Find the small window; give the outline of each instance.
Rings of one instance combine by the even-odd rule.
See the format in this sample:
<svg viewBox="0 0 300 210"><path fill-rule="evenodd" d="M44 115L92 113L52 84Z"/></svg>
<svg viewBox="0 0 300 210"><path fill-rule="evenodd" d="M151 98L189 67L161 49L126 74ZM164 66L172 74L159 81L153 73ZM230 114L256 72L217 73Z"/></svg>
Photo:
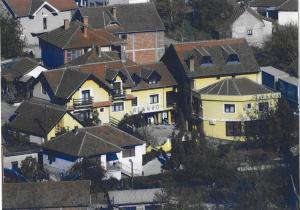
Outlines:
<svg viewBox="0 0 300 210"><path fill-rule="evenodd" d="M124 102L117 102L119 103L114 103L112 106L112 112L117 112L124 111Z"/></svg>
<svg viewBox="0 0 300 210"><path fill-rule="evenodd" d="M44 30L47 29L47 18L43 18L43 28Z"/></svg>
<svg viewBox="0 0 300 210"><path fill-rule="evenodd" d="M100 112L104 112L104 108L102 108L104 107L100 108Z"/></svg>
<svg viewBox="0 0 300 210"><path fill-rule="evenodd" d="M247 35L251 36L252 34L252 29L248 29L250 30L247 30Z"/></svg>
<svg viewBox="0 0 300 210"><path fill-rule="evenodd" d="M133 147L134 148L130 148L124 149L122 153L124 154L121 156L125 158L126 157L131 157L135 156L135 148Z"/></svg>
<svg viewBox="0 0 300 210"><path fill-rule="evenodd" d="M127 34L122 34L121 37L124 41L125 40L127 39Z"/></svg>
<svg viewBox="0 0 300 210"><path fill-rule="evenodd" d="M150 104L154 104L159 103L159 95L157 94L153 95L150 95Z"/></svg>
<svg viewBox="0 0 300 210"><path fill-rule="evenodd" d="M225 113L235 113L235 105L233 104L226 104L225 103L224 108Z"/></svg>
<svg viewBox="0 0 300 210"><path fill-rule="evenodd" d="M138 104L137 97L135 97L132 101L132 106L137 106Z"/></svg>
<svg viewBox="0 0 300 210"><path fill-rule="evenodd" d="M233 122L229 121L231 122L226 122L226 136L241 136L241 122Z"/></svg>
<svg viewBox="0 0 300 210"><path fill-rule="evenodd" d="M248 103L246 107L248 108L246 109L251 109L251 103Z"/></svg>
<svg viewBox="0 0 300 210"><path fill-rule="evenodd" d="M44 87L42 86L41 85L41 90L42 94L46 95L47 93Z"/></svg>
<svg viewBox="0 0 300 210"><path fill-rule="evenodd" d="M237 54L231 54L228 56L227 63L234 63L232 64L236 63L239 63L240 62L239 58Z"/></svg>
<svg viewBox="0 0 300 210"><path fill-rule="evenodd" d="M259 111L262 112L268 112L269 108L269 106L268 102L263 102L259 103Z"/></svg>

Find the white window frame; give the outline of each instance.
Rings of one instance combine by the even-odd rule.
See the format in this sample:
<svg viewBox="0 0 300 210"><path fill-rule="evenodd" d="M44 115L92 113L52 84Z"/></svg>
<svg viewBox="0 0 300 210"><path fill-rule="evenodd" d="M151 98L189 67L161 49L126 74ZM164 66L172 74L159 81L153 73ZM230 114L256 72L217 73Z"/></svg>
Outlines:
<svg viewBox="0 0 300 210"><path fill-rule="evenodd" d="M223 109L225 114L231 114L236 113L236 105L234 104L224 104L224 109ZM226 111L226 107L227 105L235 107L234 108L234 112L229 112L231 111L227 112Z"/></svg>
<svg viewBox="0 0 300 210"><path fill-rule="evenodd" d="M114 112L124 112L125 110L125 105L124 101L120 102L117 102L113 103L113 105L111 107L111 111ZM123 110L121 110L115 111L114 109L114 104L118 104L116 103L122 103L123 105Z"/></svg>
<svg viewBox="0 0 300 210"><path fill-rule="evenodd" d="M247 36L252 36L253 34L253 29L247 29Z"/></svg>
<svg viewBox="0 0 300 210"><path fill-rule="evenodd" d="M160 94L159 94L153 94L149 95L149 103L150 105L155 104L159 104L160 100ZM155 103L151 103L151 96L155 96L155 95L159 96L157 97L158 99L159 100Z"/></svg>

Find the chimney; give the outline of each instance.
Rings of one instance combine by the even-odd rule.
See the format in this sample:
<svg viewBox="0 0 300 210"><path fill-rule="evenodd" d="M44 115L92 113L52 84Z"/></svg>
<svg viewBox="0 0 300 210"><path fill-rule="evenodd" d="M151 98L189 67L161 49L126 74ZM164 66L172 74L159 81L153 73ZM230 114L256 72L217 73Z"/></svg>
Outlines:
<svg viewBox="0 0 300 210"><path fill-rule="evenodd" d="M195 62L194 57L190 57L189 60L189 68L191 72L195 72L194 71Z"/></svg>
<svg viewBox="0 0 300 210"><path fill-rule="evenodd" d="M70 23L69 19L64 19L64 28L65 30L69 29L70 25Z"/></svg>
<svg viewBox="0 0 300 210"><path fill-rule="evenodd" d="M116 17L117 13L117 8L116 7L112 7L112 14L115 19L117 19L117 15Z"/></svg>
<svg viewBox="0 0 300 210"><path fill-rule="evenodd" d="M78 134L78 126L75 126L73 130L73 134L76 135Z"/></svg>
<svg viewBox="0 0 300 210"><path fill-rule="evenodd" d="M87 37L87 33L88 21L88 16L84 16L83 19L83 26L84 24L83 29L84 37Z"/></svg>
<svg viewBox="0 0 300 210"><path fill-rule="evenodd" d="M99 58L102 57L101 48L100 46L96 46L96 48L97 54Z"/></svg>

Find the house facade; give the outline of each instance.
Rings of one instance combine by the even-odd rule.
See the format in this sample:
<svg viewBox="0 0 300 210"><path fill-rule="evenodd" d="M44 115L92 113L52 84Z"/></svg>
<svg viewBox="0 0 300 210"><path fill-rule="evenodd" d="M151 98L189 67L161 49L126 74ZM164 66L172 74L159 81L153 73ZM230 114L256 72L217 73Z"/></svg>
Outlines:
<svg viewBox="0 0 300 210"><path fill-rule="evenodd" d="M287 1L278 7L278 24L281 25L286 25L291 24L298 25L298 1L296 0L287 0Z"/></svg>
<svg viewBox="0 0 300 210"><path fill-rule="evenodd" d="M59 105L53 104L48 101L42 99L36 98L32 98L29 100L25 100L18 108L15 112L15 114L11 116L9 124L8 124L12 135L20 139L24 138L34 143L41 144L46 141L60 134L65 131L72 129L75 127L82 127L79 121L66 111L65 107Z"/></svg>
<svg viewBox="0 0 300 210"><path fill-rule="evenodd" d="M79 20L82 20L84 16L90 17L89 26L95 29L105 29L109 31L120 38L126 43L124 51L127 58L138 64L146 64L158 62L164 53L165 46L164 45L164 26L154 4L152 3L140 3L138 4L126 4L92 8L79 8L74 17ZM135 14L129 17L128 14Z"/></svg>
<svg viewBox="0 0 300 210"><path fill-rule="evenodd" d="M258 47L262 47L265 41L269 40L271 38L273 29L273 25L275 22L271 19L263 16L257 13L249 7L239 4L233 6L234 11L232 17L224 23L217 27L219 34L219 38L245 38L249 44L249 45Z"/></svg>
<svg viewBox="0 0 300 210"><path fill-rule="evenodd" d="M178 97L181 99L177 105L180 112L185 113L184 118L186 122L186 128L192 129L198 126L203 127L205 133L209 136L220 138L215 131L212 135L203 123L209 124L209 120L205 122L205 112L209 117L208 113L212 111L216 115L221 114L217 118L226 121L223 115L224 111L223 105L227 103L235 97L229 94L225 97L216 95L210 96L202 95L201 91L211 86L222 83L223 80L236 79L244 79L250 80L248 87L251 88L250 84L254 83L259 86L261 83L261 72L259 67L250 48L245 39L225 39L218 40L191 42L176 44L171 45L162 59L178 83ZM240 93L240 108L254 96ZM233 139L231 138L226 138L224 130L217 128L218 131L222 133L224 139ZM211 108L211 106L219 106L219 112ZM238 115L244 114L243 108ZM215 105L210 101L217 101L219 100ZM203 105L206 100L211 102ZM254 93L251 95L256 95L260 93Z"/></svg>
<svg viewBox="0 0 300 210"><path fill-rule="evenodd" d="M52 31L43 34L39 36L43 64L49 68L53 69L65 64L91 50L94 45L99 47L101 51L110 51L117 50L120 54L123 49L122 45L123 41L105 30L94 30L88 27L88 17L84 17L83 22L77 21L71 21L71 22L67 19L61 22L62 26Z"/></svg>
<svg viewBox="0 0 300 210"><path fill-rule="evenodd" d="M146 152L146 143L118 129L108 125L101 126L78 129L76 129L58 137L48 142L43 145L43 163L46 168L53 173L60 173L67 174L68 172L76 163L84 161L92 161L96 164L99 164L105 172L104 178L108 179L112 177L120 180L122 173L131 177L133 171L134 176L142 176L142 157Z"/></svg>
<svg viewBox="0 0 300 210"><path fill-rule="evenodd" d="M130 4L143 3L147 3L150 1L148 0L128 0L124 1L118 0L75 0L76 4L81 7L94 7L110 5L125 4Z"/></svg>
<svg viewBox="0 0 300 210"><path fill-rule="evenodd" d="M74 11L77 7L73 0L61 0L63 1L51 0L43 1L37 0L27 1L23 0L19 1L15 0L3 0L7 10L11 13L12 17L18 19L22 28L22 36L27 43L26 49L28 52L32 51L36 58L41 58L41 53L39 47L38 35L53 30L62 25L64 19L70 20L72 16Z"/></svg>
<svg viewBox="0 0 300 210"><path fill-rule="evenodd" d="M23 57L25 58L20 58L6 62L2 62L1 66L2 68L1 79L2 83L1 85L2 91L2 95L5 100L10 103L19 102L32 96L32 85L34 81L39 75L43 71L48 70L45 68L35 60L27 57Z"/></svg>

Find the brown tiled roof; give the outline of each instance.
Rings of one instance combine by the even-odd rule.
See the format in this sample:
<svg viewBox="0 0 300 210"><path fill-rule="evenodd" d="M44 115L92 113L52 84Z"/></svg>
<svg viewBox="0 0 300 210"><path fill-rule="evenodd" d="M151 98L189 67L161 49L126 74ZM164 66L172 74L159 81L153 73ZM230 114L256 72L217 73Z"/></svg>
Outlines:
<svg viewBox="0 0 300 210"><path fill-rule="evenodd" d="M77 6L73 0L4 0L8 6L12 11L16 17L30 16L31 15L46 1L47 2L54 7L60 11L72 10L77 8Z"/></svg>
<svg viewBox="0 0 300 210"><path fill-rule="evenodd" d="M117 60L115 61L107 62L91 64L89 65L85 65L79 66L79 70L83 72L87 72L92 74L94 75L100 80L108 86L110 86L110 84L108 80L107 79L106 75L108 71L121 71L124 76L125 74L126 80L123 84L124 88L129 88L133 86L134 85L129 73L128 73L127 69L123 63L119 60Z"/></svg>
<svg viewBox="0 0 300 210"><path fill-rule="evenodd" d="M132 90L155 89L153 88L156 88L169 87L177 85L177 84L171 73L168 70L166 66L162 63L152 63L154 64L138 65L134 65L128 66L128 70L132 77L134 74L138 77L138 80L139 81L135 80L135 85ZM155 84L148 84L147 77L154 72L157 73L160 77L159 83Z"/></svg>
<svg viewBox="0 0 300 210"><path fill-rule="evenodd" d="M27 73L31 71L40 64L36 61L30 58L26 57L23 58L21 58L15 62L10 63L6 65L1 65L2 68L1 77L8 81L13 81L23 76Z"/></svg>
<svg viewBox="0 0 300 210"><path fill-rule="evenodd" d="M113 33L119 32L122 33L138 32L151 31L157 31L166 30L159 15L154 4L155 3L140 3L138 4L123 4L110 6L90 8L86 8L82 7L78 11L81 16L88 16L90 26L94 28L104 28L111 31ZM113 17L112 12L112 7L116 7L116 18ZM113 27L111 23L114 23Z"/></svg>
<svg viewBox="0 0 300 210"><path fill-rule="evenodd" d="M229 39L213 40L172 44L162 59L166 63L170 63L175 62L176 57L166 59L170 54L170 52L174 50L176 52L172 56L177 55L182 66L187 76L192 78L203 77L217 76L237 74L255 73L261 71L257 63L251 48L247 43L245 39ZM201 55L199 53L202 49L211 56L212 61L212 65L204 66L199 64ZM239 58L240 62L236 63L227 63L227 59L228 53L225 48L231 49ZM192 55L195 59L195 71L190 71L188 64L188 60Z"/></svg>
<svg viewBox="0 0 300 210"><path fill-rule="evenodd" d="M122 43L122 40L115 36L105 30L94 30L88 27L87 28L87 37L84 37L83 29L84 25L78 21L71 21L69 28L65 30L64 25L52 31L43 34L39 36L40 39L57 47L63 49L72 49L92 47L93 45L102 46L108 46Z"/></svg>
<svg viewBox="0 0 300 210"><path fill-rule="evenodd" d="M223 95L230 96L241 95L239 96L246 95L253 95L260 94L273 93L273 91L247 78L231 78L229 79L225 79L219 82L217 82L211 85L200 90L199 91L200 94L217 95Z"/></svg>
<svg viewBox="0 0 300 210"><path fill-rule="evenodd" d="M66 207L70 208L75 207L88 207L90 204L90 188L91 184L90 181L84 180L79 181L42 182L11 183L5 183L2 185L3 189L3 209L34 209L53 208Z"/></svg>
<svg viewBox="0 0 300 210"><path fill-rule="evenodd" d="M140 145L146 143L141 140L118 129L108 125L99 126L86 128L77 129L77 132L73 130L55 138L53 140L46 142L43 146L44 149L58 152L76 157L87 157L102 154L113 153L122 151L122 148L130 147L131 146Z"/></svg>

